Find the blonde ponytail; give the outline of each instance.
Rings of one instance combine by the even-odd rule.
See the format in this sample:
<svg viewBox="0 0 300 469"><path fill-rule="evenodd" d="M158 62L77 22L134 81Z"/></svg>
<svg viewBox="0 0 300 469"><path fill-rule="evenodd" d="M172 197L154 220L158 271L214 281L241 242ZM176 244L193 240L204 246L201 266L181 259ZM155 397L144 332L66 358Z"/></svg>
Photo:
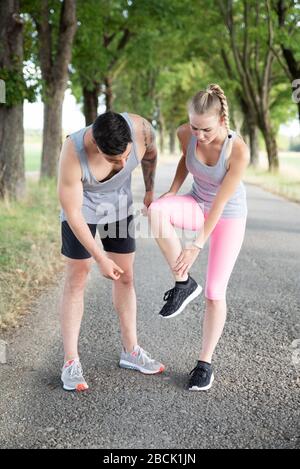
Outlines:
<svg viewBox="0 0 300 469"><path fill-rule="evenodd" d="M230 130L230 125L229 112L227 100L223 90L219 85L215 84L209 84L205 91L200 91L193 97L189 103L188 110L200 115L208 113L215 112L221 117L223 117L229 141L227 145L226 152L226 159L228 159L231 153L233 144L232 140L232 136Z"/></svg>

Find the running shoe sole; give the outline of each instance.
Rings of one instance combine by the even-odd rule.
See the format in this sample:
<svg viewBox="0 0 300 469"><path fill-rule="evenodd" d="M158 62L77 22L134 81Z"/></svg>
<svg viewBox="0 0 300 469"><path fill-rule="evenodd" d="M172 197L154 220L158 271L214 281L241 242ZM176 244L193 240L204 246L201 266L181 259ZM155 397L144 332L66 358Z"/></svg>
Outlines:
<svg viewBox="0 0 300 469"><path fill-rule="evenodd" d="M129 362L123 360L121 361L120 361L119 365L121 368L134 370L139 371L144 374L150 375L162 373L165 369L165 366L163 365L156 371L151 371L137 365L135 365Z"/></svg>
<svg viewBox="0 0 300 469"><path fill-rule="evenodd" d="M80 392L85 391L89 389L88 385L81 383L83 384L79 384L74 388L72 388L63 384L63 389L66 391L75 391Z"/></svg>
<svg viewBox="0 0 300 469"><path fill-rule="evenodd" d="M180 308L176 311L170 315L165 316L159 314L162 318L167 319L172 318L178 315L184 310L186 306L198 296L200 295L202 291L202 287L199 285L198 285L195 291L188 297L186 299L182 304Z"/></svg>
<svg viewBox="0 0 300 469"><path fill-rule="evenodd" d="M207 386L203 387L194 386L190 387L189 388L190 391L205 391L210 389L214 380L214 375L212 374L210 382Z"/></svg>

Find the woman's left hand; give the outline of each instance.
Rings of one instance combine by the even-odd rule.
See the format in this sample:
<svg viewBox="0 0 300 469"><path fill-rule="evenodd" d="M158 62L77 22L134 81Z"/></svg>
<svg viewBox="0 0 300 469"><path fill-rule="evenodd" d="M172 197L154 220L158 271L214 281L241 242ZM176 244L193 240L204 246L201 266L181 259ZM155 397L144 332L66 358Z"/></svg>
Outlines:
<svg viewBox="0 0 300 469"><path fill-rule="evenodd" d="M182 276L189 272L190 269L193 264L198 256L200 251L196 246L190 245L183 249L181 253L176 262L176 264L173 270L178 275Z"/></svg>

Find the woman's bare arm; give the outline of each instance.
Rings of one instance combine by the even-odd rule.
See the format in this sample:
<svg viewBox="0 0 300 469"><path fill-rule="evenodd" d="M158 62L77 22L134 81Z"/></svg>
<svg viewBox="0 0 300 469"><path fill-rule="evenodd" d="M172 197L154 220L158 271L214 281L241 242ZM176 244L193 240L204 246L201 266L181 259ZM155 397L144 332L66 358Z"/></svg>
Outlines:
<svg viewBox="0 0 300 469"><path fill-rule="evenodd" d="M203 245L209 237L221 216L225 206L229 199L232 197L243 177L250 160L250 155L248 147L241 139L235 140L230 159L230 167L222 182L214 200L204 225L204 230L202 230L197 237L196 243Z"/></svg>

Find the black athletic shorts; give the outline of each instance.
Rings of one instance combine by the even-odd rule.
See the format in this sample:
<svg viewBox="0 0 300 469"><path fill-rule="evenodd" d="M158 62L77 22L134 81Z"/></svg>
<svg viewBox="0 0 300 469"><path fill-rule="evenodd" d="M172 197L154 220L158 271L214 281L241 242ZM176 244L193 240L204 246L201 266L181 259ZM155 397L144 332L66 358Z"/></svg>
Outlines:
<svg viewBox="0 0 300 469"><path fill-rule="evenodd" d="M97 228L98 226L98 232L103 245L103 249L107 252L120 253L131 253L135 252L136 246L134 235L134 227L133 216L131 215L127 218L113 223L101 225L93 224L88 224L88 226L94 238L95 238ZM61 228L62 244L61 253L67 257L74 259L83 259L92 258L89 253L76 237L70 227L67 221L63 221L61 224Z"/></svg>

